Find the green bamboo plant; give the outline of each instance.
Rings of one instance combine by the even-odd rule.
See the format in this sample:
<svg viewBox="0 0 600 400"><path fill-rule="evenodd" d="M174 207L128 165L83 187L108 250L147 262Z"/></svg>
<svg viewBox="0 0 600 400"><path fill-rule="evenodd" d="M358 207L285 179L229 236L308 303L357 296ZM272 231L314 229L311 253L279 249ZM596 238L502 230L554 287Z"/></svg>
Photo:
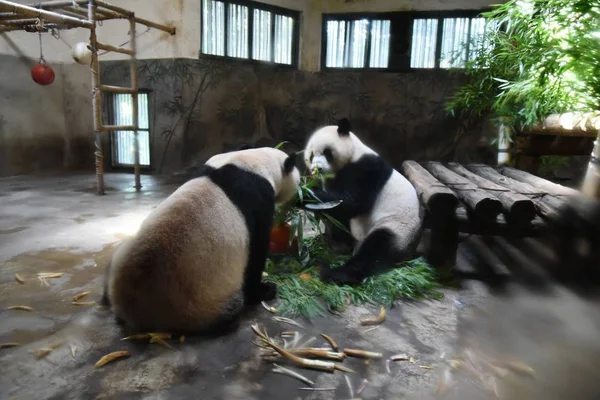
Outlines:
<svg viewBox="0 0 600 400"><path fill-rule="evenodd" d="M594 113L600 108L600 0L510 0L481 15L487 19L486 32L471 45L478 49L474 58L467 62L465 71L469 77L469 82L458 90L447 105L449 112L481 116L491 115L502 123L512 126L523 126L535 124L553 113L575 112Z"/></svg>
<svg viewBox="0 0 600 400"><path fill-rule="evenodd" d="M576 113L578 122L598 127L600 116L600 0L511 0L482 15L487 19L486 32L473 46L479 50L466 66L469 82L458 90L447 105L449 113L476 117L487 116L493 118L508 136L504 138L510 141L515 129L538 124L551 114ZM600 198L600 164L591 162L583 186L583 191L591 196ZM600 158L600 132L592 156L592 160Z"/></svg>

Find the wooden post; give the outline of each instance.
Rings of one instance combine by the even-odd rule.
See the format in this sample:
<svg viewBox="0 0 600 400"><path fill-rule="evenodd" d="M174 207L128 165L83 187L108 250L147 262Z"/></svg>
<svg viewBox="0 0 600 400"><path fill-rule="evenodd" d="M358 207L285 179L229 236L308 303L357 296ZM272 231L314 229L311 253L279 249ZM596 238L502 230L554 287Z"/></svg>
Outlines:
<svg viewBox="0 0 600 400"><path fill-rule="evenodd" d="M456 209L458 205L458 199L455 193L435 178L424 168L415 161L407 160L402 165L402 172L415 188L421 202L427 210L426 216L431 232L427 258L431 264L439 268L453 268L456 264L459 236Z"/></svg>
<svg viewBox="0 0 600 400"><path fill-rule="evenodd" d="M133 113L132 118L132 124L134 127L134 164L135 184L136 192L141 189L140 169L139 158L139 138L138 133L139 129L138 112L138 78L136 56L136 25L135 16L131 15L129 20L130 24L131 57L130 64L131 87L134 91L131 96L132 96Z"/></svg>
<svg viewBox="0 0 600 400"><path fill-rule="evenodd" d="M97 49L96 22L96 5L94 0L89 0L88 7L88 18L92 25L90 29L90 46L92 54L91 70L92 72L92 90L93 94L92 98L94 130L95 136L95 157L97 184L97 195L105 195L103 168L102 131L102 117L101 113L102 93L99 87L100 85L100 72Z"/></svg>
<svg viewBox="0 0 600 400"><path fill-rule="evenodd" d="M597 137L595 141L595 145L593 150L591 156L587 171L582 186L582 192L586 195L592 198L600 199L600 131L598 131Z"/></svg>

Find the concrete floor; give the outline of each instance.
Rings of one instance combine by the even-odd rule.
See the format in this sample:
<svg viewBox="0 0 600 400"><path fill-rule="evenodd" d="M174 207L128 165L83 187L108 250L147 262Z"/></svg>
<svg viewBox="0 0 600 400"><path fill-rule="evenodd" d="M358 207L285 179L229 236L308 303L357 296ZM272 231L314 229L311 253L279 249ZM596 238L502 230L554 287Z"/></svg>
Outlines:
<svg viewBox="0 0 600 400"><path fill-rule="evenodd" d="M320 332L332 336L341 346L380 352L386 357L403 352L416 361L392 363L388 374L384 361L345 360L344 365L355 370L356 375L337 372L333 374L296 370L315 382L315 387L334 387L334 391L308 392L297 389L306 385L288 377L271 372L272 366L260 360L258 349L250 344L254 336L250 329L252 322L266 327L272 336L293 327L272 320L272 315L259 307L244 317L236 331L217 338L187 338L183 344L171 339L172 350L156 344L120 341L126 334L115 324L111 312L96 305L78 306L71 304L71 297L82 291L92 291L83 301L100 300L104 268L115 246L123 238L131 234L148 213L177 187L177 183L164 178L144 177L142 193L133 191L133 177L129 174L110 174L106 176L107 196L95 196L93 174L45 177L14 177L0 180L0 343L21 342L22 346L0 349L0 399L94 399L98 398L201 399L351 399L345 375L356 393L364 378L369 381L360 399L387 399L428 398L436 388L450 357L475 338L488 338L485 347L516 353L536 367L552 364L529 334L533 323L537 333L548 331L548 323L554 326L555 343L563 343L574 334L593 347L589 338L597 334L600 318L588 321L586 302L562 291L546 300L517 291L515 296L490 298L487 288L473 281L460 290L444 289L445 297L442 301L399 302L382 326L367 333L358 321L364 315L377 313L375 308L352 307L340 316L330 316L310 322L304 321L303 341L316 336L315 346L321 346ZM129 350L131 357L97 369L93 365L103 355L118 350ZM36 280L37 272L64 272L62 277L48 280L48 287ZM40 360L31 352L61 341L65 343ZM5 309L14 305L25 305L35 308L32 312ZM505 397L510 398L560 398L547 395L558 391L553 386L541 397ZM17 272L25 279L25 285L14 281ZM468 398L485 398L480 392ZM568 313L569 320L561 320Z"/></svg>

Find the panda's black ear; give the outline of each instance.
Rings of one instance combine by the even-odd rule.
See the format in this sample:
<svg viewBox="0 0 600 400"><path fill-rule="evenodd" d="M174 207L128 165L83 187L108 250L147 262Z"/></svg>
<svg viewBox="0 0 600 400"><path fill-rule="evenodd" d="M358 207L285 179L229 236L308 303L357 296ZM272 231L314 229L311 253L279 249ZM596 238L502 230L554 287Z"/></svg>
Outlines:
<svg viewBox="0 0 600 400"><path fill-rule="evenodd" d="M293 171L296 166L297 162L297 156L295 152L289 155L284 162L283 171L285 175L289 174Z"/></svg>
<svg viewBox="0 0 600 400"><path fill-rule="evenodd" d="M250 149L254 148L253 147L253 146L249 144L244 144L240 146L239 147L237 150L238 151Z"/></svg>
<svg viewBox="0 0 600 400"><path fill-rule="evenodd" d="M337 130L340 136L348 136L352 128L351 127L350 121L346 118L342 118L342 119L338 121L338 130Z"/></svg>

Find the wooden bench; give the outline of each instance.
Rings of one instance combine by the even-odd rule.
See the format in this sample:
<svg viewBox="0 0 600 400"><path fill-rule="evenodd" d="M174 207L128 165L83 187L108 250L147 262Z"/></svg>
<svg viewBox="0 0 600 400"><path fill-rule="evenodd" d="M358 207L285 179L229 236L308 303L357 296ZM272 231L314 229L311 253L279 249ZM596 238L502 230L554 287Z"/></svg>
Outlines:
<svg viewBox="0 0 600 400"><path fill-rule="evenodd" d="M583 197L579 191L559 185L520 170L508 167L493 167L479 164L463 165L456 163L449 163L404 161L401 171L413 185L425 210L425 226L430 232L427 255L430 263L437 267L454 267L457 263L457 254L460 233L473 235L471 252L488 260L486 264L495 270L490 272L500 277L507 272L500 264L529 262L530 257L526 257L514 246L508 245L515 239L531 238L552 235L557 238L555 250L562 263L566 262L577 264L577 268L600 269L599 261L600 235L600 202ZM510 255L501 254L503 263L489 248L502 246ZM540 255L536 261L544 263Z"/></svg>

